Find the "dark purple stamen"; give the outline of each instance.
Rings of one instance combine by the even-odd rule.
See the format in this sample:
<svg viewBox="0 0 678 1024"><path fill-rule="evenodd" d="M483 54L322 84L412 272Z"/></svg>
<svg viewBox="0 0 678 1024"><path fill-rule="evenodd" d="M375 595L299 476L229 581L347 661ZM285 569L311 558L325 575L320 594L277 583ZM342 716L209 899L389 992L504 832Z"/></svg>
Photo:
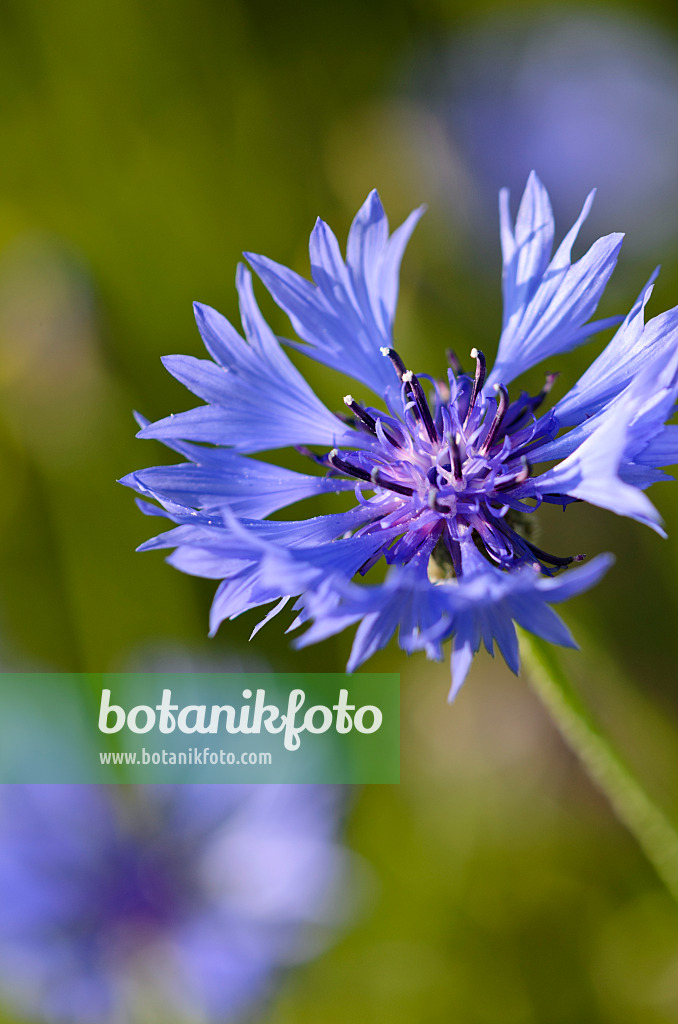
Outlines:
<svg viewBox="0 0 678 1024"><path fill-rule="evenodd" d="M466 427L478 396L482 389L485 381L486 371L486 361L483 352L475 348L471 349L471 357L476 359L476 366L474 382L468 408L464 422L464 427Z"/></svg>
<svg viewBox="0 0 678 1024"><path fill-rule="evenodd" d="M406 496L412 496L414 489L400 484L381 474L380 470L376 467L370 472L341 458L337 449L333 449L328 456L328 462L334 468L350 476Z"/></svg>
<svg viewBox="0 0 678 1024"><path fill-rule="evenodd" d="M495 384L494 388L497 393L497 409L495 415L485 439L480 449L479 454L484 456L487 455L493 444L509 405L509 398L507 389L502 384Z"/></svg>
<svg viewBox="0 0 678 1024"><path fill-rule="evenodd" d="M351 395L344 396L344 403L373 435L378 436L375 419L353 399ZM395 447L399 449L400 445L390 432L384 429L384 437Z"/></svg>
<svg viewBox="0 0 678 1024"><path fill-rule="evenodd" d="M328 460L331 466L347 475L352 476L367 482L372 482L371 475L365 470L348 462L339 456L337 449L333 449L328 456Z"/></svg>
<svg viewBox="0 0 678 1024"><path fill-rule="evenodd" d="M463 478L461 459L459 448L455 438L452 433L448 433L445 438L448 444L450 450L452 461L451 465L454 477L456 481L461 481Z"/></svg>
<svg viewBox="0 0 678 1024"><path fill-rule="evenodd" d="M406 394L409 400L413 400L415 404L414 415L417 420L420 414L418 408L416 397L413 392L411 386L406 386L409 382L405 379L408 372L404 363L400 356L393 348L381 347L380 351L384 356L389 358L396 371L401 382L405 383L406 387Z"/></svg>
<svg viewBox="0 0 678 1024"><path fill-rule="evenodd" d="M402 381L403 377L406 372L406 367L400 356L398 354L393 348L382 347L380 350L383 355L389 358L397 373L400 380Z"/></svg>
<svg viewBox="0 0 678 1024"><path fill-rule="evenodd" d="M524 542L531 552L539 559L552 565L562 567L570 564L573 562L580 562L586 559L586 555L580 555L563 557L550 554L541 549L526 539Z"/></svg>
<svg viewBox="0 0 678 1024"><path fill-rule="evenodd" d="M439 439L425 393L416 375L411 371L407 371L403 376L403 382L410 387L412 395L415 401L429 438L433 443L437 443Z"/></svg>
<svg viewBox="0 0 678 1024"><path fill-rule="evenodd" d="M370 477L371 482L379 486L405 496L411 496L414 492L413 488L402 485L382 475L378 468L375 467Z"/></svg>
<svg viewBox="0 0 678 1024"><path fill-rule="evenodd" d="M351 395L346 395L343 400L346 405L365 426L368 430L376 436L376 422L374 418L356 402Z"/></svg>

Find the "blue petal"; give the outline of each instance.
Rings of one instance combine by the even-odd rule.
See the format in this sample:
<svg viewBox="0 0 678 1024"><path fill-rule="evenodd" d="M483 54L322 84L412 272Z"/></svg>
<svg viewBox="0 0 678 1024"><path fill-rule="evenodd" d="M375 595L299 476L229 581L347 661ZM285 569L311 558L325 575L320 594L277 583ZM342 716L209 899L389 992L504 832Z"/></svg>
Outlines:
<svg viewBox="0 0 678 1024"><path fill-rule="evenodd" d="M230 579L224 579L217 589L210 611L209 636L213 637L224 620L235 618L249 610L291 596L280 592L279 588L262 586L260 565L254 564L246 570Z"/></svg>
<svg viewBox="0 0 678 1024"><path fill-rule="evenodd" d="M499 605L489 605L482 613L482 617L485 621L485 626L496 641L507 665L514 674L519 674L520 662L517 637L512 617L512 611ZM491 642L485 644L491 652Z"/></svg>
<svg viewBox="0 0 678 1024"><path fill-rule="evenodd" d="M347 666L347 672L352 672L375 653L387 645L399 624L399 610L392 603L386 605L380 612L365 616L358 627Z"/></svg>
<svg viewBox="0 0 678 1024"><path fill-rule="evenodd" d="M652 291L655 274L639 297L628 316L604 350L565 397L553 409L561 426L570 426L596 414L627 387L637 375L653 365L660 369L678 345L678 307L651 319L647 324L643 324L643 311Z"/></svg>
<svg viewBox="0 0 678 1024"><path fill-rule="evenodd" d="M263 518L298 501L323 493L353 490L355 483L324 476L313 476L299 473L237 454L227 449L208 449L195 447L197 464L185 463L178 465L153 467L127 475L120 482L146 495L163 497L179 504L199 508L227 505L238 517Z"/></svg>
<svg viewBox="0 0 678 1024"><path fill-rule="evenodd" d="M136 550L142 552L172 548L179 550L198 549L209 551L212 555L220 557L225 567L220 575L224 576L239 570L257 558L255 552L242 546L238 547L228 535L219 528L211 529L182 524L174 529L155 536L140 545Z"/></svg>
<svg viewBox="0 0 678 1024"><path fill-rule="evenodd" d="M585 567L570 570L554 578L540 576L528 566L509 572L502 572L487 563L482 564L480 559L467 549L477 565L469 583L461 577L454 598L458 606L455 621L456 634L452 659L453 685L448 699L453 700L465 679L471 664L473 654L478 650L481 638L490 651L492 639L496 639L509 667L516 673L519 668L519 655L512 621L552 642L567 646L576 645L569 631L545 603L560 602L596 584L613 562L612 556L600 556Z"/></svg>
<svg viewBox="0 0 678 1024"><path fill-rule="evenodd" d="M304 548L276 548L272 545L260 548L258 561L233 581L225 580L219 587L213 603L210 619L211 636L226 617L232 618L251 608L319 586L331 575L338 580L349 580L382 543L382 538L371 536L348 539Z"/></svg>
<svg viewBox="0 0 678 1024"><path fill-rule="evenodd" d="M576 568L572 568L555 577L545 577L541 576L537 578L537 589L546 595L547 603L558 603L572 598L596 585L612 566L615 560L613 555L606 553L600 555L583 565Z"/></svg>
<svg viewBox="0 0 678 1024"><path fill-rule="evenodd" d="M371 534L335 540L331 542L293 548L270 545L262 553L262 579L268 584L280 586L281 592L291 592L299 594L308 589L316 588L331 575L337 586L340 580L349 581L368 560L381 548L387 546L399 531L393 529L377 531Z"/></svg>
<svg viewBox="0 0 678 1024"><path fill-rule="evenodd" d="M674 344L672 352L667 348L656 361L649 357L641 370L621 394L612 398L605 407L586 417L573 429L530 450L530 460L534 463L566 458L574 453L586 439L595 433L606 421L620 402L627 411L626 441L619 475L641 487L665 478L663 474L655 476L646 472L643 478L641 467L661 467L675 464L678 454L678 434L675 427L664 423L673 415L678 386L678 344ZM592 399L588 408L596 407Z"/></svg>
<svg viewBox="0 0 678 1024"><path fill-rule="evenodd" d="M281 598L279 602L255 625L250 635L250 640L252 640L265 625L284 610L289 601L289 595Z"/></svg>
<svg viewBox="0 0 678 1024"><path fill-rule="evenodd" d="M203 546L220 551L227 557L256 560L268 544L281 545L292 548L324 544L364 525L373 515L368 506L358 506L346 512L319 516L306 520L288 521L252 520L235 518L230 509L222 509L222 514L200 512L172 504L155 495L158 500L163 502L166 516L179 525L176 529L150 539L138 550L149 550L162 547L175 547L180 545ZM390 536L387 531L382 531L385 536Z"/></svg>
<svg viewBox="0 0 678 1024"><path fill-rule="evenodd" d="M368 506L359 505L345 512L321 515L309 519L292 521L288 520L266 521L241 519L236 521L229 516L228 523L241 539L258 544L274 544L292 548L324 544L334 540L362 526L374 516L373 510Z"/></svg>
<svg viewBox="0 0 678 1024"><path fill-rule="evenodd" d="M236 280L247 343L241 338L224 317L208 307L196 304L196 319L206 345L219 359L219 365L185 356L166 357L165 364L172 374L196 394L212 404L144 425L137 436L155 438L165 442L190 441L233 447L238 452L255 452L297 444L315 444L332 447L359 442L359 435L349 429L323 405L283 351L261 314L254 298L250 273L240 265Z"/></svg>
<svg viewBox="0 0 678 1024"><path fill-rule="evenodd" d="M554 237L554 221L548 193L534 171L529 176L516 218L515 231L511 230L508 189L502 189L500 193L500 230L503 264L502 287L504 304L503 315L503 327L507 326L513 311L525 307L532 297L550 261Z"/></svg>
<svg viewBox="0 0 678 1024"><path fill-rule="evenodd" d="M205 402L224 405L228 403L234 388L234 384L229 370L209 360L198 359L190 356L182 355L170 355L161 358L164 366L174 377L194 394Z"/></svg>
<svg viewBox="0 0 678 1024"><path fill-rule="evenodd" d="M561 601L594 585L612 564L612 556L602 556L583 567L568 571L555 578L541 576L527 566L505 573L486 561L470 541L464 544L464 574L455 581L433 583L423 574L406 566L391 569L384 583L376 586L360 586L350 582L332 581L323 588L305 595L303 601L307 615L315 621L297 642L298 648L313 643L360 622L347 668L352 671L379 649L385 646L398 629L401 647L408 652L425 649L429 657L440 658L442 642L452 636L454 642L452 699L464 681L474 655L482 641L491 653L496 641L510 669L519 670L519 657L514 622L552 642L567 646L576 646L570 632L547 604Z"/></svg>
<svg viewBox="0 0 678 1024"><path fill-rule="evenodd" d="M549 263L553 231L552 214L546 191L534 172L529 178L513 232L510 226L507 191L502 191L500 212L504 266L504 323L495 366L487 378L486 390L489 395L494 383L508 384L520 374L549 356L568 351L580 344L594 332L619 322L618 318L588 324L617 261L623 235L612 234L598 240L577 263L571 265L571 249L592 202L593 193L589 196L577 221Z"/></svg>
<svg viewBox="0 0 678 1024"><path fill-rule="evenodd" d="M289 343L313 358L357 379L379 394L397 382L390 362L381 355L380 348L393 346L393 323L397 301L399 268L405 246L424 208L416 209L389 239L387 219L377 193L373 191L357 214L349 233L346 264L342 259L337 239L324 221L318 220L311 236L310 252L313 283L270 259L248 252L246 257L279 306L287 313L297 334L307 344Z"/></svg>
<svg viewBox="0 0 678 1024"><path fill-rule="evenodd" d="M359 506L351 511L303 521L274 521L238 520L228 510L224 510L220 526L193 525L187 510L171 508L170 516L184 525L153 539L142 548L176 547L169 560L174 567L191 574L222 579L213 603L210 620L211 635L225 618L237 616L254 607L320 586L330 577L347 580L381 547L390 543L397 531L380 530L370 535L337 539L365 522L372 514L365 507Z"/></svg>
<svg viewBox="0 0 678 1024"><path fill-rule="evenodd" d="M636 460L639 464L651 467L673 466L678 464L678 425L665 425L659 433L651 440L643 451L638 455Z"/></svg>
<svg viewBox="0 0 678 1024"><path fill-rule="evenodd" d="M297 642L297 647L306 646L360 621L347 669L353 671L376 651L386 645L396 630L400 630L400 646L409 653L415 650L426 649L430 657L440 657L439 640L449 626L449 615L445 595L424 576L410 566L398 566L391 569L384 584L376 586L360 586L350 583L339 586L335 580L332 593L328 594L326 589L309 595L304 600L305 609L316 621Z"/></svg>
<svg viewBox="0 0 678 1024"><path fill-rule="evenodd" d="M596 427L570 455L552 469L531 481L525 490L535 495L566 495L581 499L644 523L665 537L659 513L641 490L625 482L619 473L624 461L632 463L636 454L646 446L651 436L660 428L647 411L647 404L654 392L654 377L645 376L636 380L606 414L596 417ZM665 410L659 409L660 422L665 416Z"/></svg>
<svg viewBox="0 0 678 1024"><path fill-rule="evenodd" d="M522 628L539 636L551 643L557 644L561 646L576 648L577 644L568 628L554 611L547 604L533 600L529 594L517 594L511 598L511 612L515 620ZM571 570L572 574L577 575L576 570Z"/></svg>
<svg viewBox="0 0 678 1024"><path fill-rule="evenodd" d="M364 613L360 610L346 612L342 614L318 615L316 619L305 632L294 640L293 645L295 649L301 649L322 641L349 628L361 619Z"/></svg>
<svg viewBox="0 0 678 1024"><path fill-rule="evenodd" d="M448 694L448 702L453 702L458 694L466 679L472 665L473 659L480 646L480 636L478 631L473 629L474 623L468 622L465 629L460 628L455 636L451 657L451 672L452 680L450 690Z"/></svg>
<svg viewBox="0 0 678 1024"><path fill-rule="evenodd" d="M250 569L254 563L250 561L237 560L226 557L219 549L212 549L206 546L185 546L178 547L165 561L176 569L189 575L197 576L202 578L223 580L227 576L232 576Z"/></svg>

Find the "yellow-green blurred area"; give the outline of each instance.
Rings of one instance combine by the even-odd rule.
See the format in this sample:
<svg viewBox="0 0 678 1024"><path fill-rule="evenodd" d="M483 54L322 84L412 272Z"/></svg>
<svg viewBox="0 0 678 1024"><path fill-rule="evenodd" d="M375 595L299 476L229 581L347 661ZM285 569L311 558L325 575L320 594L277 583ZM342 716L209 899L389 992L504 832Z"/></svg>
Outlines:
<svg viewBox="0 0 678 1024"><path fill-rule="evenodd" d="M534 167L552 192L561 238L575 216L564 186L585 167L599 193L600 212L584 230L578 254L599 234L630 227L626 251L599 312L626 313L657 262L664 265L648 311L652 316L678 303L678 99L678 25L660 2L554 7L446 0L286 2L214 0L4 0L0 8L0 640L7 668L119 672L167 650L241 664L250 654L279 670L341 670L350 649L349 635L295 654L276 619L247 647L255 613L228 624L209 642L206 619L215 584L187 577L134 547L159 530L115 480L133 469L177 460L156 442L134 440L133 408L153 419L193 406L192 398L161 368L160 355L203 352L190 307L197 298L237 321L234 274L242 250L262 252L307 274L306 240L318 214L331 223L343 243L352 216L370 189L378 186L393 227L421 202L430 206L404 258L397 332L399 348L414 371L440 374L450 345L465 359L474 345L493 355L501 321L495 178L511 185L515 202L526 153L553 154L559 124L566 124L573 166ZM678 1021L678 911L631 839L568 753L523 680L481 655L454 707L447 707L448 667L405 656L394 647L371 660L370 670L403 672L402 784L364 790L349 823L349 842L368 864L361 917L330 952L288 977L264 1019L271 1024L366 1021L376 1024L670 1024ZM666 541L639 525L580 505L542 515L542 546L562 554L616 552L617 564L600 586L562 611L583 647L567 659L574 681L657 801L678 821L678 600L678 484L661 484L651 492L670 533ZM306 359L304 370L329 407L340 408L347 382ZM561 371L560 396L604 344L600 339L542 369ZM291 328L259 288L262 307L281 334ZM551 106L534 106L562 75Z"/></svg>

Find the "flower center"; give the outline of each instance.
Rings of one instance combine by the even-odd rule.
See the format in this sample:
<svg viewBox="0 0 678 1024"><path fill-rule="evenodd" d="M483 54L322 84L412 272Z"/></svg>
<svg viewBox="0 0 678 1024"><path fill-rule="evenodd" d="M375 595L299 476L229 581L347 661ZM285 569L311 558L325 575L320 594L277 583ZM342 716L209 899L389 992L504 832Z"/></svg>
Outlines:
<svg viewBox="0 0 678 1024"><path fill-rule="evenodd" d="M334 449L318 460L329 472L356 480L356 498L365 507L367 522L359 532L366 533L385 528L401 528L403 534L380 550L389 563L406 564L417 555L431 557L437 566L449 567L448 575L462 572L461 544L472 540L489 560L504 570L528 561L549 575L575 559L549 555L530 542L519 522L538 507L524 486L530 475L530 450L555 432L551 414L536 419L535 413L556 378L550 374L542 391L532 398L525 393L512 403L504 384L494 384L494 398L485 393L486 363L483 353L474 348L471 353L476 362L474 376L463 373L453 353L447 383L408 371L397 351L384 348L381 352L391 361L400 383L401 413L389 404L389 413L361 405L349 394L344 399L354 425L364 436L364 445L351 451ZM429 381L433 393L430 401L421 380Z"/></svg>

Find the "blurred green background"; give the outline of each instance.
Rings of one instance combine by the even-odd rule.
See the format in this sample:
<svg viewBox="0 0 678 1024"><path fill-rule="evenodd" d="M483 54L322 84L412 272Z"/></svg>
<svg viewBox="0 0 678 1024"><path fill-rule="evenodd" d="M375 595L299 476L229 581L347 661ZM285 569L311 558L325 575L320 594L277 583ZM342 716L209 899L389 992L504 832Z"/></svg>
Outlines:
<svg viewBox="0 0 678 1024"><path fill-rule="evenodd" d="M397 343L416 370L442 371L445 347L495 349L500 322L499 251L486 165L453 119L446 122L445 89L464 107L464 77L447 80L447 61L482 53L484 35L511 27L516 75L522 66L521 40L572 15L595 19L605 39L638 38L647 83L662 86L665 105L649 105L636 126L622 110L622 148L606 154L627 187L582 236L626 228L625 207L645 233L637 245L632 236L600 313L626 311L659 259L664 267L649 310L652 315L678 303L678 204L651 212L655 179L637 173L637 159L663 153L666 181L678 177L667 143L678 125L678 94L669 69L678 65L678 26L659 1L561 9L448 0L287 2L212 0L2 1L0 12L0 464L4 485L0 513L0 641L6 668L93 671L125 670L156 656L220 659L239 668L248 656L279 669L339 670L348 656L349 636L295 655L275 623L247 647L256 614L223 626L215 641L205 638L213 583L177 574L156 554L136 555L133 548L157 530L115 480L133 469L174 459L159 444L134 440L133 407L153 419L194 404L158 361L166 353L202 354L190 304L198 298L236 319L234 268L243 248L264 253L307 273L306 236L320 213L343 240L359 202L377 185L394 226L422 201L430 205L405 257ZM482 1024L665 1024L678 1021L678 912L636 847L561 743L524 681L482 655L454 708L445 705L449 670L390 650L373 659L368 668L403 672L402 784L364 790L349 825L350 844L368 862L362 916L331 952L289 978L265 1019L272 1024L347 1021ZM665 542L637 524L579 507L543 517L544 545L563 553L615 551L618 565L597 589L564 609L584 651L567 658L573 677L653 794L678 819L677 611L678 487L664 483L652 491L671 537ZM346 383L310 364L308 376L331 408L340 407ZM600 339L559 363L563 390L604 342ZM260 292L263 307L279 331L289 328ZM623 77L630 47L608 63ZM594 128L579 140L584 149L602 142ZM506 142L491 168L501 179Z"/></svg>

